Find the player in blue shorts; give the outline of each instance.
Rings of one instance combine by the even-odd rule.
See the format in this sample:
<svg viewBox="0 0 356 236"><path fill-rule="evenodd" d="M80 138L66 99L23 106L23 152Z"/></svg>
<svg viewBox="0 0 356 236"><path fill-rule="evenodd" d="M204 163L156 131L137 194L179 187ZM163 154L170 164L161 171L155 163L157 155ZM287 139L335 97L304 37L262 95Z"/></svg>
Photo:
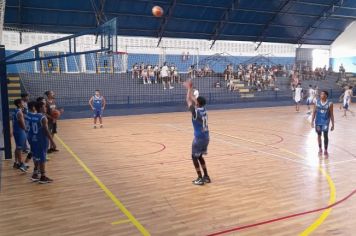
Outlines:
<svg viewBox="0 0 356 236"><path fill-rule="evenodd" d="M39 183L44 184L53 182L53 180L46 176L45 168L46 164L46 158L48 146L49 142L53 148L57 148L54 142L51 134L48 128L48 120L46 116L47 110L46 104L42 102L37 102L35 106L37 113L29 112L27 117L29 121L29 141L33 155L34 163L35 163L34 172L32 176L32 180ZM38 170L40 170L41 178L38 174Z"/></svg>
<svg viewBox="0 0 356 236"><path fill-rule="evenodd" d="M100 95L100 90L96 90L95 93L95 95L90 98L89 103L90 106L94 113L94 128L96 128L97 118L99 118L100 126L100 128L103 128L102 119L102 115L106 105L106 101L104 97Z"/></svg>
<svg viewBox="0 0 356 236"><path fill-rule="evenodd" d="M21 99L17 99L13 102L16 107L16 108L12 117L13 133L13 138L14 136L16 146L15 151L15 161L13 167L16 169L20 169L21 171L26 172L27 168L25 164L23 163L22 158L22 151L25 149L26 145L27 136L26 135L26 128L25 124L24 115L22 111L24 104L22 100Z"/></svg>
<svg viewBox="0 0 356 236"><path fill-rule="evenodd" d="M207 112L205 108L206 100L202 97L195 98L193 91L192 81L190 80L184 84L187 89L187 93L186 100L189 110L192 115L192 120L194 131L194 137L192 145L192 157L193 163L197 173L198 177L197 179L193 181L193 184L198 185L204 185L204 183L209 183L211 182L210 178L208 174L206 164L203 155L207 155L207 150L210 138L209 137L208 121ZM204 174L203 178L200 167L202 168Z"/></svg>
<svg viewBox="0 0 356 236"><path fill-rule="evenodd" d="M328 154L328 142L329 140L328 135L330 120L331 122L331 131L335 130L334 129L334 123L333 104L332 102L328 100L328 92L323 90L320 94L320 99L317 100L315 106L314 104L314 109L312 117L312 121L311 124L313 129L315 126L315 129L318 135L319 155L321 155L323 151L322 149L322 145L321 138L323 132L324 140L324 154L327 158Z"/></svg>

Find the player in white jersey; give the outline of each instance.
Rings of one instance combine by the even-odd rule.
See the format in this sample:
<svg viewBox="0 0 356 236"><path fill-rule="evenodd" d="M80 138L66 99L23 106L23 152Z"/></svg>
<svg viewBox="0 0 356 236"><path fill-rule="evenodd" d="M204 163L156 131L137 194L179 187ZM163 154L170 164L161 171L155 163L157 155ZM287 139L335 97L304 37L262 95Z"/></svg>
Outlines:
<svg viewBox="0 0 356 236"><path fill-rule="evenodd" d="M301 101L303 97L303 90L301 86L301 83L299 83L298 82L297 87L294 88L294 95L293 93L294 100L296 104L296 112L299 112L300 104Z"/></svg>
<svg viewBox="0 0 356 236"><path fill-rule="evenodd" d="M344 112L343 117L346 117L347 115L347 111L349 111L354 117L354 113L351 109L350 111L350 106L352 97L356 97L353 94L353 87L351 86L345 87L345 91L340 97L340 99L343 99L343 105L342 105Z"/></svg>
<svg viewBox="0 0 356 236"><path fill-rule="evenodd" d="M307 102L308 110L307 114L311 114L310 106L313 104L314 104L316 95L316 93L312 86L313 85L309 85L308 94Z"/></svg>

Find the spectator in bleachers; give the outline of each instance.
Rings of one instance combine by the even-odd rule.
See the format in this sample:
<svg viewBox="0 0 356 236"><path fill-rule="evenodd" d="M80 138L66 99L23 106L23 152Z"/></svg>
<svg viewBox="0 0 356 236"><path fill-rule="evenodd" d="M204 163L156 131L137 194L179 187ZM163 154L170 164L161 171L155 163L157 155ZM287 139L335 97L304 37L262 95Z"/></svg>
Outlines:
<svg viewBox="0 0 356 236"><path fill-rule="evenodd" d="M155 75L154 69L152 65L149 65L148 67L148 71L149 81L152 83L157 83L157 81Z"/></svg>
<svg viewBox="0 0 356 236"><path fill-rule="evenodd" d="M162 78L164 90L168 89L166 88L166 84L168 84L168 88L171 89L175 88L171 86L171 84L169 76L169 69L166 62L165 62L161 69L160 74Z"/></svg>
<svg viewBox="0 0 356 236"><path fill-rule="evenodd" d="M342 63L341 64L339 67L340 78L344 78L345 76L345 69Z"/></svg>
<svg viewBox="0 0 356 236"><path fill-rule="evenodd" d="M132 79L138 79L139 77L139 68L137 64L138 63L135 63L132 68Z"/></svg>
<svg viewBox="0 0 356 236"><path fill-rule="evenodd" d="M158 65L155 65L154 68L154 74L156 82L157 83L162 83L160 75L160 69Z"/></svg>
<svg viewBox="0 0 356 236"><path fill-rule="evenodd" d="M195 79L196 73L195 69L193 65L191 65L188 70L188 75L189 79Z"/></svg>
<svg viewBox="0 0 356 236"><path fill-rule="evenodd" d="M151 83L149 80L148 71L147 66L144 66L142 70L141 71L141 77L143 80L143 84L147 84Z"/></svg>

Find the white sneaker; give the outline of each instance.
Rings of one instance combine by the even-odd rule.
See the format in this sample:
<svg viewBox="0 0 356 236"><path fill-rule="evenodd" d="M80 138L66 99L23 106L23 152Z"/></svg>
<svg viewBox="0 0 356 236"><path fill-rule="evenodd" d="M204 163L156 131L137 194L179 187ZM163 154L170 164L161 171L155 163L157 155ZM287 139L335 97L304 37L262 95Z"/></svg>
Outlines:
<svg viewBox="0 0 356 236"><path fill-rule="evenodd" d="M171 86L170 88L169 86L169 89L173 89L175 88Z"/></svg>

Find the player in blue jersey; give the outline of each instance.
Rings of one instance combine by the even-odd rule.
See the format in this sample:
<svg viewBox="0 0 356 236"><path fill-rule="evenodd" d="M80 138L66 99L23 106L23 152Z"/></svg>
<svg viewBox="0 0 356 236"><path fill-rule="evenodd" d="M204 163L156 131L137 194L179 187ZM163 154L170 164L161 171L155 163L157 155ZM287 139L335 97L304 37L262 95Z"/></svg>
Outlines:
<svg viewBox="0 0 356 236"><path fill-rule="evenodd" d="M193 184L198 185L204 185L204 183L209 183L211 182L210 178L208 174L206 164L203 155L206 155L209 142L209 136L208 121L207 112L205 108L206 100L201 96L195 98L193 91L192 81L190 80L184 84L187 89L187 93L186 100L189 110L192 115L192 120L194 131L194 137L192 145L192 157L193 163L197 173L198 177L197 179L193 181ZM204 176L202 176L201 168L203 170Z"/></svg>
<svg viewBox="0 0 356 236"><path fill-rule="evenodd" d="M103 128L102 119L102 115L106 105L106 101L104 97L100 95L100 90L96 90L95 93L95 95L90 98L89 103L90 106L94 113L94 128L96 128L97 118L99 118L100 126L100 128Z"/></svg>
<svg viewBox="0 0 356 236"><path fill-rule="evenodd" d="M37 181L42 184L50 183L54 181L46 176L45 168L46 164L46 158L48 146L49 142L53 148L57 148L54 142L51 134L48 127L48 120L46 116L47 110L46 104L42 102L37 102L35 106L37 113L29 112L27 116L29 121L29 138L30 142L31 150L33 154L34 164L35 162L34 172L32 176L32 181ZM38 176L38 170L40 170L41 177Z"/></svg>
<svg viewBox="0 0 356 236"><path fill-rule="evenodd" d="M317 100L314 106L314 109L312 117L312 122L311 124L313 129L315 127L318 136L319 154L321 155L323 151L322 149L322 145L321 138L323 132L324 140L324 154L327 158L328 154L328 144L329 140L328 135L330 120L331 122L331 131L335 130L334 129L334 123L333 104L332 102L328 100L328 92L323 90L320 94L320 99Z"/></svg>
<svg viewBox="0 0 356 236"><path fill-rule="evenodd" d="M27 134L27 139L30 146L31 148L31 139L29 134L31 122L31 117L35 114L37 113L36 108L37 101L30 101L28 104L28 110L26 116L25 114L25 119ZM37 177L39 173L39 168L37 163L36 162L35 158L33 158L34 166L34 173L37 173ZM29 154L29 155L33 156L31 150ZM35 179L35 180L32 178L33 181L38 181L38 178Z"/></svg>
<svg viewBox="0 0 356 236"><path fill-rule="evenodd" d="M22 100L17 98L14 102L16 108L12 117L13 132L13 136L15 141L16 146L15 151L15 161L13 167L22 171L24 172L28 171L26 166L23 162L22 159L22 151L25 149L26 145L27 136L26 135L26 127L24 117L22 110L24 106L24 104Z"/></svg>
<svg viewBox="0 0 356 236"><path fill-rule="evenodd" d="M26 123L26 116L28 112L29 95L30 94L24 93L22 93L21 96L21 100L22 100L24 104L23 111L22 109L25 119L25 125ZM30 159L31 161L32 155L28 144L26 141L26 145L24 150L22 151L25 153L27 153L27 157L26 158L25 163L29 162ZM28 127L26 124L26 136L28 133Z"/></svg>

